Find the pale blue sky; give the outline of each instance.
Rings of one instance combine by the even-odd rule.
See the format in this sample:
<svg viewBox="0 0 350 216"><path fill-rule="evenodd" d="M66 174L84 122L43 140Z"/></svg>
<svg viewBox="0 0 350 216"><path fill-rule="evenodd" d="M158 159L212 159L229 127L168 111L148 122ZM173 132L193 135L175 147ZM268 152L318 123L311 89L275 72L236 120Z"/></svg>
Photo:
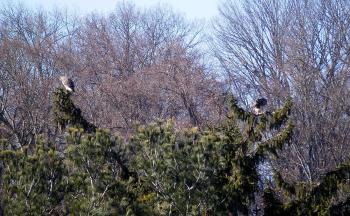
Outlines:
<svg viewBox="0 0 350 216"><path fill-rule="evenodd" d="M173 7L175 11L184 14L191 19L209 19L216 15L218 10L218 5L224 0L132 0L136 5L140 7L149 7L155 5L159 3L163 4L167 4ZM40 7L47 9L51 9L57 6L61 8L67 8L70 10L75 11L81 13L85 13L94 11L103 12L108 12L114 9L117 3L124 0L6 0L12 2L21 2L28 6L35 8Z"/></svg>

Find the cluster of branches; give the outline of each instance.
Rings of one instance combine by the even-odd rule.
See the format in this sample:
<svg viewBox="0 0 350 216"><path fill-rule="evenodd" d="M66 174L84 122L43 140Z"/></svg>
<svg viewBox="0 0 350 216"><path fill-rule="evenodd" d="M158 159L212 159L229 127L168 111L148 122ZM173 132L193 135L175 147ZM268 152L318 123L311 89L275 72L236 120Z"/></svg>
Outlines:
<svg viewBox="0 0 350 216"><path fill-rule="evenodd" d="M349 112L350 102L349 98L350 91L349 84L350 70L349 66L350 34L350 2L346 0L333 1L329 0L272 0L262 1L258 0L244 1L240 4L229 0L220 8L218 21L215 26L213 47L217 58L226 74L231 87L239 99L247 104L251 98L263 95L267 98L271 107L277 106L286 98L292 96L294 103L292 116L295 126L293 140L286 150L284 156L274 165L284 171L283 176L292 181L300 181L316 182L329 170L349 160L349 133L350 119Z"/></svg>
<svg viewBox="0 0 350 216"><path fill-rule="evenodd" d="M176 118L178 126L215 124L222 116L221 108L223 84L216 80L202 60L204 55L198 46L201 41L200 26L188 21L168 8L159 6L151 9L140 10L130 3L118 4L114 11L105 15L93 14L77 17L61 11L33 11L21 6L8 4L0 10L0 131L1 135L12 140L13 148L34 143L39 134L56 135L52 105L53 90L59 83L58 76L65 74L72 77L76 84L75 102L85 113L86 118L96 126L127 134L131 131L136 123L146 123L156 119Z"/></svg>
<svg viewBox="0 0 350 216"><path fill-rule="evenodd" d="M32 214L37 215L69 215L73 214L98 215L244 215L252 214L257 215L308 215L349 214L348 204L349 194L341 201L338 194L349 190L350 166L346 164L326 174L319 185L303 184L294 185L285 182L278 171L272 177L272 169L267 174L260 171L259 167L271 168L269 164L278 158L283 146L289 142L292 136L293 126L289 119L289 115L292 104L290 100L281 108L271 113L256 115L239 107L236 100L230 95L227 105L228 109L227 116L216 128L201 130L196 127L187 129L176 130L172 120L139 126L127 144L121 138L98 128L86 121L70 99L72 93L59 88L55 93L55 119L60 128L65 131L64 148L60 149L61 142L51 142L42 138L38 139L34 149L24 148L13 150L6 140L2 140L0 154L3 170L1 186L1 214L10 215ZM278 189L285 190L287 198L281 199L276 195Z"/></svg>
<svg viewBox="0 0 350 216"><path fill-rule="evenodd" d="M55 212L59 202L70 213L101 204L99 211L104 212L111 202L114 210L123 215L127 211L140 213L144 203L155 208L146 210L163 214L171 212L175 214L210 214L215 212L252 214L253 207L274 214L346 214L349 204L346 186L348 177L350 109L349 65L350 61L350 3L346 0L246 0L240 1L226 0L220 8L218 17L213 26L212 42L204 46L200 23L189 22L169 8L159 7L142 10L129 3L120 3L110 15L91 14L79 17L60 11L33 11L21 6L5 5L0 11L0 138L4 138L2 163L16 157L19 163L4 167L0 164L0 173L50 163L56 159L39 161L50 154L57 155L57 164L64 171L58 181L64 180L62 191L75 197L86 195L94 200L78 203L68 201L61 195L43 203L57 203L49 207L39 202L28 203L33 186L42 185L37 177L29 177L20 189L21 179L7 181L14 190L11 196L23 201L26 209L40 209L42 215ZM283 106L289 97L293 98L293 106L287 105L281 111L262 116L258 119L247 111L252 99L263 96L268 99L268 111ZM53 93L63 73L75 79L77 92L69 94L63 90ZM121 200L104 202L95 200L104 199L111 186L106 179L117 179L118 190L124 191L127 198L114 194ZM67 156L65 152L70 143L101 147L99 151L72 150L77 158ZM84 173L79 189L70 193L66 184L77 177L71 173ZM286 123L287 109L293 124L293 133L288 132L278 135L279 126ZM136 124L146 125L155 120L173 119L173 125L153 124L135 129ZM108 151L95 140L97 134L112 143ZM106 128L123 135L122 142L97 128ZM226 107L227 91L233 92L237 101L232 99L230 108ZM82 165L94 160L109 166L105 167ZM126 159L113 152L125 145ZM207 56L203 47L211 47L213 55ZM64 132L67 126L75 126L68 134ZM223 174L225 179L207 180ZM244 201L238 201L237 194L244 194ZM129 170L124 161L129 161L134 170ZM234 110L232 115L227 119L227 109ZM101 169L101 173L92 176L94 169ZM176 129L193 127L180 133ZM91 154L91 159L84 158L84 154ZM218 187L226 193L217 194ZM93 157L101 153L104 159ZM173 172L181 175L172 178ZM54 107L53 101L62 105ZM26 191L21 196L18 190ZM236 128L236 121L242 121ZM101 180L104 184L95 186ZM264 206L264 200L271 200ZM194 185L208 190L197 189ZM227 125L223 121L233 121ZM84 133L78 128L86 128ZM108 158L111 153L115 159ZM289 144L282 145L287 139ZM219 80L214 74L220 74ZM180 184L183 191L177 189Z"/></svg>

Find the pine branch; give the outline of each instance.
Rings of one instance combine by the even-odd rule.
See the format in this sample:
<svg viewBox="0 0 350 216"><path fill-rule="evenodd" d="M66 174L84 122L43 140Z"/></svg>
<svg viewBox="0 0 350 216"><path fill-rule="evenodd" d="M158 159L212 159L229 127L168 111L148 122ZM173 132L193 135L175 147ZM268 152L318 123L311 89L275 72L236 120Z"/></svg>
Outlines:
<svg viewBox="0 0 350 216"><path fill-rule="evenodd" d="M91 123L86 120L82 115L82 113L80 109L76 107L70 97L72 93L62 88L58 88L54 94L54 108L55 120L60 127L60 128L65 129L68 125L74 127L82 128L87 132L91 133L96 131L97 127Z"/></svg>

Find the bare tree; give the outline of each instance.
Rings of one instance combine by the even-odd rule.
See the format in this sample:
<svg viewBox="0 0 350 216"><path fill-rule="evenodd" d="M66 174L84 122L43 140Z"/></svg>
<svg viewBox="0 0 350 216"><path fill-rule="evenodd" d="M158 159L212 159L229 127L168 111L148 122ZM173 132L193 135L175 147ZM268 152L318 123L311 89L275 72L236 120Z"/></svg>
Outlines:
<svg viewBox="0 0 350 216"><path fill-rule="evenodd" d="M96 125L126 132L131 130L136 123L143 123L172 117L184 123L178 125L204 125L218 120L220 115L218 110L222 102L220 98L221 86L209 73L202 61L202 57L197 46L200 40L200 30L194 24L186 22L183 17L172 12L170 8L160 7L141 11L131 4L125 3L119 5L114 13L106 17L95 15L86 18L75 40L78 45L79 60L75 62L80 64L81 71L75 73L81 83L81 90L85 93L76 99L81 106L85 107L86 114ZM212 111L210 104L215 104Z"/></svg>
<svg viewBox="0 0 350 216"><path fill-rule="evenodd" d="M268 98L270 106L278 106L288 96L294 97L293 117L296 127L293 141L285 153L285 158L279 161L278 167L289 171L284 174L293 180L300 179L310 181L315 181L326 171L348 159L349 151L348 145L350 120L347 109L350 105L349 96L349 67L350 5L348 1L313 0L309 1L286 0L280 1L274 0L256 1L243 1L241 5L233 1L228 1L220 8L220 16L215 25L215 54L227 76L232 88L239 98L247 104L254 98L258 96L264 96Z"/></svg>
<svg viewBox="0 0 350 216"><path fill-rule="evenodd" d="M48 13L40 11L32 11L20 6L9 5L0 11L1 38L0 44L0 124L7 136L16 145L25 145L34 143L38 134L46 133L48 128L52 128L50 113L51 109L51 92L54 86L54 82L55 78L59 72L58 63L60 52L59 48L62 41L67 35L65 29L64 14L57 12Z"/></svg>

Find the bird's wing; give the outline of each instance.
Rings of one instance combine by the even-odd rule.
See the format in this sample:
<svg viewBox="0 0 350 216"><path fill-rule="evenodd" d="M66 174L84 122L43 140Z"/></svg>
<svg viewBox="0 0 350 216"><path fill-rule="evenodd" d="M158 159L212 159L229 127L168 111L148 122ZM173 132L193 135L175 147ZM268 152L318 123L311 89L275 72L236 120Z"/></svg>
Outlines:
<svg viewBox="0 0 350 216"><path fill-rule="evenodd" d="M68 79L68 82L67 83L70 88L74 91L74 89L75 85L72 79Z"/></svg>

